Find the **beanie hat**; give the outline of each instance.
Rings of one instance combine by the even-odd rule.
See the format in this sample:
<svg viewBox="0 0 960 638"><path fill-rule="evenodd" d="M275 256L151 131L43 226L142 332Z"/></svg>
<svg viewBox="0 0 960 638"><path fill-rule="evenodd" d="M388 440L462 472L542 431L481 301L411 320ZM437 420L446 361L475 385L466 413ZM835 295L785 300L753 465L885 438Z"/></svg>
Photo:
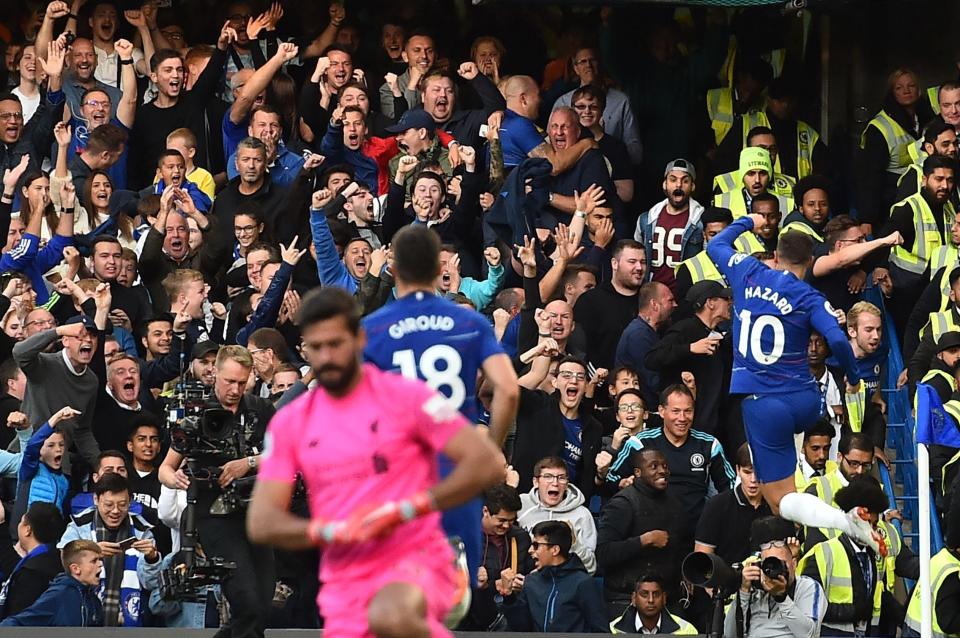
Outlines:
<svg viewBox="0 0 960 638"><path fill-rule="evenodd" d="M741 178L752 170L762 170L767 172L768 176L772 177L773 171L769 152L765 149L758 147L747 147L742 150L740 154L739 169L739 174Z"/></svg>

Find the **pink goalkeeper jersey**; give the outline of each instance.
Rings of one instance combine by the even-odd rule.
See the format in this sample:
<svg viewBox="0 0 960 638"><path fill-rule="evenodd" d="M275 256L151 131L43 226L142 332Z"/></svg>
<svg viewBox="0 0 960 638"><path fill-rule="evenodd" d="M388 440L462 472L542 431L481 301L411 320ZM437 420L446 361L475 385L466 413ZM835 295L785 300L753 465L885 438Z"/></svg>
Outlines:
<svg viewBox="0 0 960 638"><path fill-rule="evenodd" d="M304 475L312 516L331 521L344 520L360 506L403 499L438 483L437 454L459 429L469 424L441 395L422 384L364 363L362 381L347 397L334 398L321 388L314 389L278 412L271 421L266 434L264 455L257 479L293 482L297 471ZM443 552L450 550L440 525L440 514L434 513L402 525L386 537L366 543L336 546L323 550L320 577L325 583L370 573L412 551L433 545Z"/></svg>

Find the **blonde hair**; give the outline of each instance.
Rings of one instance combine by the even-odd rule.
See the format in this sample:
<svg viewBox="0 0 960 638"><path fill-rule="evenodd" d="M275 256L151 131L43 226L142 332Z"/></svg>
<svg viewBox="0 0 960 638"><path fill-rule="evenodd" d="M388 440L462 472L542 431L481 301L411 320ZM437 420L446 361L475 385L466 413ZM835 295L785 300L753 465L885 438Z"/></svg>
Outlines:
<svg viewBox="0 0 960 638"><path fill-rule="evenodd" d="M178 139L188 148L195 149L197 145L197 139L194 133L188 128L179 128L172 131L166 138L166 144L169 145L173 140Z"/></svg>
<svg viewBox="0 0 960 638"><path fill-rule="evenodd" d="M852 306L846 315L848 327L856 329L858 325L859 318L861 314L870 314L882 319L882 314L879 308L873 304L867 301L860 301Z"/></svg>
<svg viewBox="0 0 960 638"><path fill-rule="evenodd" d="M168 274L162 281L162 285L167 295L168 299L172 302L189 284L197 281L202 282L204 281L202 273L196 270L188 269L177 269Z"/></svg>
<svg viewBox="0 0 960 638"><path fill-rule="evenodd" d="M102 556L102 551L100 547L96 542L86 539L78 539L67 543L62 550L62 564L65 570L69 573L69 566L78 563L81 556L84 552L91 552L98 556Z"/></svg>
<svg viewBox="0 0 960 638"><path fill-rule="evenodd" d="M897 81L904 75L910 75L919 88L919 77L913 70L906 67L900 67L893 70L889 75L887 79L887 86L889 91L892 91Z"/></svg>
<svg viewBox="0 0 960 638"><path fill-rule="evenodd" d="M253 361L252 356L247 348L237 345L228 345L220 347L216 359L216 366L217 370L221 370L224 363L228 360L232 360L244 367L248 369L253 368Z"/></svg>

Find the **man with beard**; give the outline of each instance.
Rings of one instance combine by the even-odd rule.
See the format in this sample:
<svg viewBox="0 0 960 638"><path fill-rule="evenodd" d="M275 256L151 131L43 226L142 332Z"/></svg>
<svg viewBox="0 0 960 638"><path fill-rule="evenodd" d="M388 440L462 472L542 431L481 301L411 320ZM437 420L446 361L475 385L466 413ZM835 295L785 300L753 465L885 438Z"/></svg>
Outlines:
<svg viewBox="0 0 960 638"><path fill-rule="evenodd" d="M423 108L434 120L438 128L449 133L461 144L473 146L481 142L479 131L493 112L502 110L507 107L503 96L491 80L486 76L478 71L476 64L472 62L463 62L457 70L458 75L469 83L480 99L483 108L477 109L458 109L458 98L453 78L447 73L440 71L432 71L425 76L421 84L420 94Z"/></svg>
<svg viewBox="0 0 960 638"><path fill-rule="evenodd" d="M902 341L910 312L921 296L925 282L929 278L930 262L937 249L949 243L951 226L957 214L949 197L954 190L956 182L957 163L952 157L932 156L924 160L922 184L920 191L897 204L890 210L890 218L884 228L883 236L898 230L903 242L891 249L889 260L889 272L893 285L893 295L897 302L889 306L895 324Z"/></svg>
<svg viewBox="0 0 960 638"><path fill-rule="evenodd" d="M596 368L612 369L618 340L626 327L638 314L638 293L646 275L646 256L644 246L632 239L618 241L614 247L611 261L612 279L582 294L574 307L574 320L584 329L586 336L586 352L589 363Z"/></svg>
<svg viewBox="0 0 960 638"><path fill-rule="evenodd" d="M160 49L150 58L150 79L157 86L158 94L151 102L139 106L132 138L136 140L132 159L131 182L135 184L145 184L153 181L149 169L166 146L166 136L171 131L184 126L196 131L204 131L204 109L214 96L226 62L228 45L237 39L237 33L226 22L219 34L215 49L205 69L189 91L185 89L185 68L183 60L178 52L170 49Z"/></svg>
<svg viewBox="0 0 960 638"><path fill-rule="evenodd" d="M16 344L13 350L14 358L27 379L27 386L21 408L31 423L44 423L50 415L69 405L80 412L78 417L63 421L57 429L64 434L67 452L74 444L85 462L94 468L100 451L92 429L95 403L99 385L97 376L89 367L95 353L100 336L94 320L82 314L72 318L64 325L41 332ZM51 353L45 352L50 344L59 338L65 347L61 352ZM72 467L70 454L65 454L63 460L63 472L69 475Z"/></svg>
<svg viewBox="0 0 960 638"><path fill-rule="evenodd" d="M397 300L363 319L368 341L364 357L385 370L399 371L406 378L420 378L444 393L454 407L473 424L479 421L479 406L476 397L478 370L492 387L493 395L490 408L489 431L495 444L502 445L516 412L519 395L516 374L509 358L502 350L489 323L474 311L462 308L436 295L436 280L440 272L439 254L441 246L437 235L423 225L411 225L397 232L392 241L394 256L392 271L396 279ZM449 534L459 536L465 542L471 577L475 578L480 562L480 504L475 500L446 514L443 527ZM448 459L441 458L441 472L444 477L452 469Z"/></svg>
<svg viewBox="0 0 960 638"><path fill-rule="evenodd" d="M231 623L223 634L233 636L262 636L275 589L274 558L272 548L254 544L259 541L251 531L249 538L244 529L244 511L233 507L229 501L221 498L225 490L235 481L257 471L261 462L266 426L274 414L274 408L267 400L244 393L253 367L252 357L247 349L236 345L220 348L216 363L217 371L210 403L226 412L223 417L242 432L244 449L192 457L201 468L219 469L214 481L205 481L188 475L182 466L186 450L175 444L168 452L159 470L159 482L171 489L187 489L192 481L198 481L198 500L196 510L196 522L199 540L207 554L236 562L237 567L223 584L223 591L232 609Z"/></svg>
<svg viewBox="0 0 960 638"><path fill-rule="evenodd" d="M896 201L901 201L906 198L917 193L922 187L923 163L926 158L934 155L958 159L958 143L956 127L937 117L925 127L923 137L915 146L917 158L914 163L910 165L899 179L896 194ZM956 205L957 199L957 194L955 190L951 195L951 199Z"/></svg>
<svg viewBox="0 0 960 638"><path fill-rule="evenodd" d="M745 233L736 239L733 247L740 253L750 255L773 252L777 246L780 233L780 224L782 217L782 211L779 207L779 199L770 193L761 192L752 199L750 207L751 213L763 217L764 223L750 232Z"/></svg>
<svg viewBox="0 0 960 638"><path fill-rule="evenodd" d="M663 189L666 199L654 205L639 217L634 235L635 240L644 244L651 279L667 285L676 293L676 279L675 272L680 263L693 257L703 249L704 242L701 218L705 208L690 196L695 189L696 171L692 163L684 159L676 159L667 164L664 172Z"/></svg>
<svg viewBox="0 0 960 638"><path fill-rule="evenodd" d="M321 561L319 605L327 631L334 635L445 635L442 623L466 580L456 584L452 553L440 526L438 512L459 505L502 479L504 459L493 442L476 429L443 397L420 382L361 364L367 331L361 326L359 310L351 296L335 287L312 292L303 301L298 317L303 333L306 354L320 387L283 409L270 424L267 450L249 510L247 530L252 541L273 543L292 550L325 545ZM310 500L311 522L288 513L297 471L303 474ZM437 455L443 451L453 463L452 473L438 482ZM399 236L398 275L407 273L404 237ZM431 285L436 273L436 245L428 278L423 283ZM423 293L415 293L418 302L425 301ZM401 299L395 305L405 303L401 284Z"/></svg>
<svg viewBox="0 0 960 638"><path fill-rule="evenodd" d="M282 139L283 128L280 113L270 105L262 105L253 110L247 132L249 136L260 140L266 148L266 166L270 182L277 186L290 186L304 165L305 160L303 156L288 150ZM227 174L229 179L234 180L241 172L241 165L236 152L227 159Z"/></svg>
<svg viewBox="0 0 960 638"><path fill-rule="evenodd" d="M191 360L188 374L193 380L197 381L209 391L214 385L216 369L216 358L220 345L208 340L199 343L194 346L191 353Z"/></svg>
<svg viewBox="0 0 960 638"><path fill-rule="evenodd" d="M829 420L821 418L815 425L804 433L803 442L798 460L798 465L795 475L795 481L798 491L805 490L815 479L833 471L837 468L837 463L830 457L836 457L834 442L838 440L837 430Z"/></svg>
<svg viewBox="0 0 960 638"><path fill-rule="evenodd" d="M393 73L388 73L385 77L385 82L379 89L381 112L388 117L396 120L400 115L395 108L396 98L404 98L409 108L413 109L421 106L420 95L417 88L421 79L433 66L435 59L435 54L433 38L429 35L421 32L415 32L410 34L405 44L402 54L403 61L407 63L407 70L398 76Z"/></svg>
<svg viewBox="0 0 960 638"><path fill-rule="evenodd" d="M815 252L820 253L824 246L824 238L825 226L830 215L829 192L829 185L826 179L817 175L811 175L798 181L793 190L793 197L798 209L788 213L783 222L782 232L798 231L810 235L814 242Z"/></svg>
<svg viewBox="0 0 960 638"><path fill-rule="evenodd" d="M735 219L743 216L752 210L751 206L753 199L763 193L770 193L778 199L781 212L793 210L792 184L783 186L782 194L775 191L773 177L773 164L770 152L765 148L758 146L751 146L741 150L739 169L734 180L737 186L716 194L713 201L714 206L730 209Z"/></svg>

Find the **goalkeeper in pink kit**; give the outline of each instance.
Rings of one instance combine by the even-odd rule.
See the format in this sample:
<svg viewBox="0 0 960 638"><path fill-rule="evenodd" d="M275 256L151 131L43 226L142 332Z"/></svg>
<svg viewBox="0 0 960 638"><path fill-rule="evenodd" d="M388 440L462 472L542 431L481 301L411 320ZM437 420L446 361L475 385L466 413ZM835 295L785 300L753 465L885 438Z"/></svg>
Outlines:
<svg viewBox="0 0 960 638"><path fill-rule="evenodd" d="M327 287L304 298L298 315L306 357L320 386L279 411L268 426L263 457L246 524L251 541L295 549L323 546L318 603L324 622L324 638L368 636L447 636L442 620L457 601L458 586L451 548L441 528L439 511L462 503L503 478L505 461L488 436L475 429L440 395L423 384L360 362L366 340L355 301L346 291ZM288 511L298 471L307 486L312 521L300 519ZM437 453L443 452L456 464L454 471L438 483Z"/></svg>

